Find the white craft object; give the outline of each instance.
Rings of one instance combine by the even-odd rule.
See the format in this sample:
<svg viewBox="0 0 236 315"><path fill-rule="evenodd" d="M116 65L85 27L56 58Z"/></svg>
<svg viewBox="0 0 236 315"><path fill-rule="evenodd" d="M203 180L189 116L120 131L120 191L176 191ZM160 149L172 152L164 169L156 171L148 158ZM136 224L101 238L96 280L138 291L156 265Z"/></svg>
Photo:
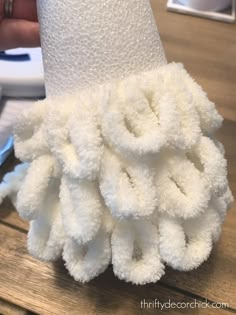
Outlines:
<svg viewBox="0 0 236 315"><path fill-rule="evenodd" d="M0 96L19 98L30 98L43 97L45 96L44 77L41 48L18 48L17 49L7 50L5 53L5 59L3 54L0 58L0 86L2 89L2 94L0 90Z"/></svg>
<svg viewBox="0 0 236 315"><path fill-rule="evenodd" d="M106 0L102 1L88 0L81 1L75 0L42 0L38 3L45 67L47 99L36 103L34 107L22 115L15 129L15 150L17 157L26 163L5 178L0 188L0 196L12 195L19 214L31 222L28 240L29 251L38 258L51 261L62 255L69 272L77 281L86 282L103 272L111 262L114 272L119 278L137 284L143 284L159 280L164 273L165 263L179 270L190 270L197 267L208 258L214 242L218 239L222 222L232 199L226 176L226 162L221 144L214 140L214 133L221 126L222 118L199 86L187 73L181 64L167 64L148 0Z"/></svg>

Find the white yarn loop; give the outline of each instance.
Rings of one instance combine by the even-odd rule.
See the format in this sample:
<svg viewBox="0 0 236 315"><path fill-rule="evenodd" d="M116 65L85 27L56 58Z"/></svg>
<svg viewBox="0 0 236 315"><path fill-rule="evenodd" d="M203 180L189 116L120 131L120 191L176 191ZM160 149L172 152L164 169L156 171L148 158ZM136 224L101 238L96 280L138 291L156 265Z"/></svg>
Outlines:
<svg viewBox="0 0 236 315"><path fill-rule="evenodd" d="M52 102L49 108L50 109L44 128L45 136L52 152L61 165L64 173L73 178L88 179L92 179L96 178L99 170L102 151L102 144L98 122L98 115L96 107L95 95L81 92L76 99L72 98L68 99L64 97L59 98L59 102L61 103L57 109L54 108L56 103Z"/></svg>
<svg viewBox="0 0 236 315"><path fill-rule="evenodd" d="M144 284L158 281L164 273L164 266L161 261L161 258L159 254L159 242L157 229L149 222L143 220L130 222L126 221L119 223L115 228L112 235L112 261L114 272L120 279L138 284Z"/></svg>
<svg viewBox="0 0 236 315"><path fill-rule="evenodd" d="M35 256L41 260L48 261L56 261L62 255L62 251L64 246L64 240L65 238L62 223L60 212L58 209L53 209L55 210L50 212L48 208L49 213L45 213L39 216L34 220L30 222L30 226L28 234L28 241L27 243L29 252L34 256Z"/></svg>
<svg viewBox="0 0 236 315"><path fill-rule="evenodd" d="M163 157L161 161L157 163L156 180L158 206L157 210L161 213L168 213L170 216L183 218L185 219L195 217L204 212L212 195L209 194L209 189L198 170L194 166L182 153L178 154L173 152Z"/></svg>
<svg viewBox="0 0 236 315"><path fill-rule="evenodd" d="M19 119L14 128L14 143L15 153L16 157L23 161L29 162L41 156L50 152L43 133L43 124L48 106L47 101L39 101L34 104L29 110L23 112Z"/></svg>
<svg viewBox="0 0 236 315"><path fill-rule="evenodd" d="M63 253L63 257L65 261L67 267L71 275L78 281L83 283L89 281L104 271L108 266L111 260L111 250L109 236L106 232L100 231L93 240L84 245L78 244L75 240L68 238L66 240Z"/></svg>
<svg viewBox="0 0 236 315"><path fill-rule="evenodd" d="M31 163L28 169L27 174L24 179L18 193L16 202L16 206L19 213L22 218L26 220L32 220L36 218L44 208L44 204L47 199L50 198L50 193L54 192L54 178L55 162L52 156L43 156L39 157Z"/></svg>
<svg viewBox="0 0 236 315"><path fill-rule="evenodd" d="M84 244L92 240L96 235L101 226L102 222L102 217L104 205L102 203L98 189L96 183L87 181L84 181L73 179L68 178L64 175L61 182L60 194L61 204L61 209L64 226L67 235L75 240L79 244Z"/></svg>
<svg viewBox="0 0 236 315"><path fill-rule="evenodd" d="M160 253L163 260L169 265L175 269L180 270L188 271L196 268L208 258L212 248L212 242L218 238L220 232L221 220L217 211L210 206L208 210L203 214L196 218L187 220L183 222L179 219L175 219L168 217L162 217L159 222L160 242Z"/></svg>
<svg viewBox="0 0 236 315"><path fill-rule="evenodd" d="M213 194L219 196L226 191L228 183L227 182L227 174L226 165L227 167L226 161L219 148L215 144L212 140L206 137L201 137L201 138L197 145L193 148L191 152L187 153L187 155L194 164L197 169L199 169L202 174L202 177L205 179Z"/></svg>
<svg viewBox="0 0 236 315"><path fill-rule="evenodd" d="M121 219L128 218L137 218L150 216L154 210L157 204L157 201L153 175L148 166L142 163L123 161L113 154L108 150L106 150L103 157L103 161L100 176L100 187L101 193L107 206L111 211L113 217Z"/></svg>

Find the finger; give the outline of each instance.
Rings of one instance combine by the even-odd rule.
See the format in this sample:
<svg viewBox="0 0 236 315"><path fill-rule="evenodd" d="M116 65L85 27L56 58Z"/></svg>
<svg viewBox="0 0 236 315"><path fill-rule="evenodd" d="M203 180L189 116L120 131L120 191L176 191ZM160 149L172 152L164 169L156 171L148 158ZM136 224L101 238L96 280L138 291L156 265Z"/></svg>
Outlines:
<svg viewBox="0 0 236 315"><path fill-rule="evenodd" d="M11 18L18 19L23 19L31 21L37 21L37 15L36 0L14 0L13 11L13 17ZM4 19L4 6L5 0L0 0L0 21Z"/></svg>
<svg viewBox="0 0 236 315"><path fill-rule="evenodd" d="M19 47L36 47L40 45L39 28L38 23L24 20L9 19L9 20L5 19L7 20L3 20L0 26L0 50L5 50L14 48Z"/></svg>

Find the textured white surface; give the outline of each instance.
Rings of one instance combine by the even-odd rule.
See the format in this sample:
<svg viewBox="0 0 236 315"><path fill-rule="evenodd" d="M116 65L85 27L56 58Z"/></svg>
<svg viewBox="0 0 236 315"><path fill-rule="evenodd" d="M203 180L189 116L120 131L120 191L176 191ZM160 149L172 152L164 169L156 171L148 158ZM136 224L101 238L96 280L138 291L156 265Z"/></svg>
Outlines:
<svg viewBox="0 0 236 315"><path fill-rule="evenodd" d="M41 27L41 38L43 50L46 79L46 85L47 95L55 95L62 94L66 91L70 92L75 89L85 88L98 83L103 83L112 79L124 78L131 74L149 70L165 63L166 61L150 5L149 0L105 0L101 1L95 0L39 0L38 5L39 16Z"/></svg>

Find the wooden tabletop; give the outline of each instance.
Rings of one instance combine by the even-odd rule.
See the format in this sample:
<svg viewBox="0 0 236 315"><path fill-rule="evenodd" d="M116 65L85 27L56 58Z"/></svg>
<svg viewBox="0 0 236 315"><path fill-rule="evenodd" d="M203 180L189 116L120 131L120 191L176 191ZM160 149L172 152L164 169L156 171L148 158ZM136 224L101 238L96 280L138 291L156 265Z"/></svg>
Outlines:
<svg viewBox="0 0 236 315"><path fill-rule="evenodd" d="M150 302L156 299L162 302L191 302L208 300L211 305L215 302L221 302L229 304L226 309L203 308L187 309L164 309L163 313L176 314L182 313L207 314L230 314L236 312L236 232L235 223L236 219L235 206L230 210L223 228L222 235L214 249L208 261L195 271L182 273L168 268L165 276L156 284L141 286L134 286L118 280L114 276L111 268L94 280L85 285L75 282L68 274L61 261L54 264L43 263L31 257L27 252L26 243L28 224L20 219L10 202L6 201L0 208L0 314L69 314L87 315L98 314L128 315L149 314L158 314L162 310L155 308L145 309L141 307L141 300ZM212 100L216 102L218 109L226 119L218 137L225 146L228 163L230 184L235 197L236 195L236 98L236 25L218 22L167 12L165 7L166 1L162 0L151 0L152 5L167 55L168 61L178 61L183 62L190 73L204 88ZM0 177L14 166L15 160L12 156L0 170Z"/></svg>

